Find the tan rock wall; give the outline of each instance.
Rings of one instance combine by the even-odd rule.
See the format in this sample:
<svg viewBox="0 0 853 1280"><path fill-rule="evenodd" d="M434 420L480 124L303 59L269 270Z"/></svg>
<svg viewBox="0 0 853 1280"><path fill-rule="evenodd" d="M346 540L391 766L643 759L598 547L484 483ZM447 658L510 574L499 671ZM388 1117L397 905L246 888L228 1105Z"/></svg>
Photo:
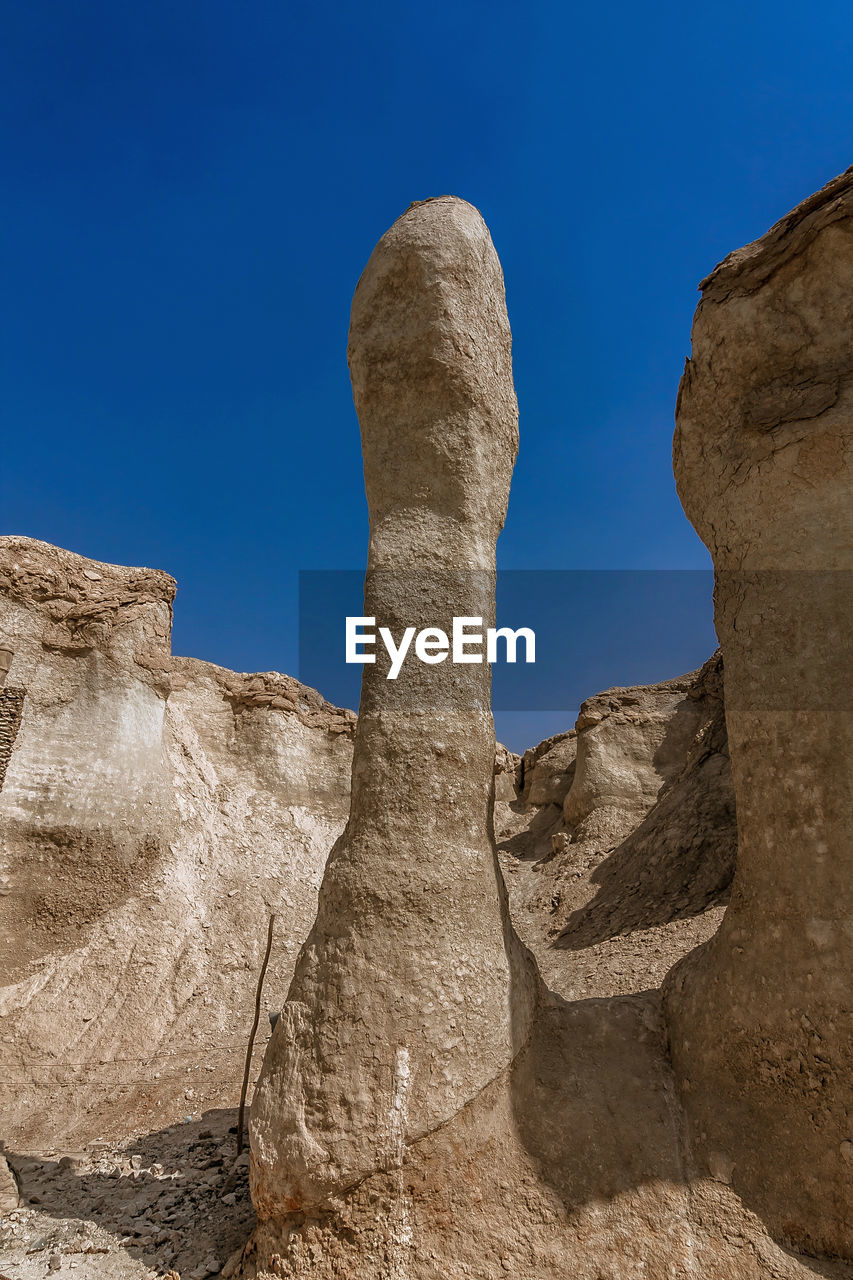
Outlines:
<svg viewBox="0 0 853 1280"><path fill-rule="evenodd" d="M853 1109L853 796L850 633L853 620L853 174L850 170L789 214L762 239L727 259L705 282L679 398L674 467L684 507L713 554L716 573L716 622L725 660L727 725L738 810L739 853L731 904L717 936L673 973L666 987L672 1054L690 1126L692 1157L700 1170L720 1171L778 1235L818 1251L853 1257L853 1215L849 1158Z"/></svg>
<svg viewBox="0 0 853 1280"><path fill-rule="evenodd" d="M0 1135L15 1150L159 1127L212 1106L236 1104L269 914L277 914L275 945L265 990L265 1008L276 1011L284 998L298 948L310 928L325 856L345 822L355 718L284 675L245 676L169 653L173 579L159 572L106 565L24 538L0 538L0 637L13 652L9 682L0 693L0 750L8 762L0 799L0 1007L4 1030L0 1064ZM23 716L12 746L24 687Z"/></svg>

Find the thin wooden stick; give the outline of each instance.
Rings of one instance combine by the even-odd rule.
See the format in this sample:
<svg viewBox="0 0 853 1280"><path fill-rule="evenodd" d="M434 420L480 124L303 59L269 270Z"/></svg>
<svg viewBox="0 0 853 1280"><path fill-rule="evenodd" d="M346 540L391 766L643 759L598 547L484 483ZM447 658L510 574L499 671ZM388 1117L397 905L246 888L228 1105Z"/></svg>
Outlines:
<svg viewBox="0 0 853 1280"><path fill-rule="evenodd" d="M241 1155L243 1148L244 1122L246 1100L249 1082L254 1041L259 1023L263 985L270 957L272 946L274 925L276 917L272 915L269 922L266 950L259 977L256 994L254 1019L250 1034L246 1058L243 1082L241 1092L237 1126L237 1155Z"/></svg>

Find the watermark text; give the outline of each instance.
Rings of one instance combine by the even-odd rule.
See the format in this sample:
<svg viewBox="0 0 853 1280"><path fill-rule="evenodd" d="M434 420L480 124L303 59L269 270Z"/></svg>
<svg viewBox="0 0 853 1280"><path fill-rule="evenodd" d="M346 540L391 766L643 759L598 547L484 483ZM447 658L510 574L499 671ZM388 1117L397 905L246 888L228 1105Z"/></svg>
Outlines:
<svg viewBox="0 0 853 1280"><path fill-rule="evenodd" d="M388 627L378 627L378 635L391 661L386 679L396 680L414 643L414 655L420 661L431 666L449 659L456 664L475 664L484 662L483 646L485 641L485 659L490 665L500 661L501 651L506 662L514 664L518 659L519 641L523 641L525 663L535 663L536 638L532 628L524 627L513 630L507 627L483 629L483 617L464 616L453 618L451 635L441 628L429 626L418 631L412 626L405 628L398 642ZM347 663L374 664L377 654L366 649L375 649L377 641L376 617L346 616L345 659Z"/></svg>

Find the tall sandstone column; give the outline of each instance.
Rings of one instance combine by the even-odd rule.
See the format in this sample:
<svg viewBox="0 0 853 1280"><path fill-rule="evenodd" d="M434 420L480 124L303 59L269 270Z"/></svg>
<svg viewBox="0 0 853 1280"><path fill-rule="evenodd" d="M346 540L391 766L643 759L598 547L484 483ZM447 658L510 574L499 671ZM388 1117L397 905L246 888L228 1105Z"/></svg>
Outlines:
<svg viewBox="0 0 853 1280"><path fill-rule="evenodd" d="M338 1210L348 1190L373 1173L401 1166L406 1147L453 1117L505 1068L524 1036L530 999L511 1002L511 967L517 954L496 862L490 816L495 749L487 664L422 663L412 653L393 682L380 644L375 665L364 666L349 823L327 862L315 926L302 950L287 1001L268 1050L251 1116L252 1189L263 1237L264 1225ZM364 610L398 639L406 627L440 627L450 634L453 616L481 616L485 627L493 620L495 544L503 524L517 445L517 410L511 371L511 341L500 265L480 213L462 200L444 197L412 206L380 240L357 287L352 310L349 361L362 438L371 530Z"/></svg>
<svg viewBox="0 0 853 1280"><path fill-rule="evenodd" d="M733 897L719 933L672 972L666 991L671 1050L698 1170L729 1182L777 1236L811 1250L853 1257L853 671L853 176L851 169L806 201L755 243L729 257L704 281L676 415L675 468L681 502L713 556L716 574L716 621L725 659L726 713L738 812L739 854Z"/></svg>

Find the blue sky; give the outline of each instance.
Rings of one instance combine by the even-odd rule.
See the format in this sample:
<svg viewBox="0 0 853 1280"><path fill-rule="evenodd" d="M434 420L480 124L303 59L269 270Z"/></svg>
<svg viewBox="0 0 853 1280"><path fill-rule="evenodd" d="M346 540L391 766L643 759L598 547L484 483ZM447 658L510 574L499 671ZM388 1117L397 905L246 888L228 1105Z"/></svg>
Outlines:
<svg viewBox="0 0 853 1280"><path fill-rule="evenodd" d="M489 223L506 275L521 415L521 449L499 560L504 568L704 568L708 559L676 501L670 464L673 406L700 280L726 252L756 237L791 206L853 161L852 11L847 3L658 4L482 3L292 5L284 0L149 0L142 6L106 0L31 0L4 8L0 63L4 187L2 253L3 530L42 538L103 560L165 567L179 579L174 649L242 669L297 669L297 570L359 567L367 535L359 446L346 369L346 334L351 293L375 241L411 200L451 191L478 205ZM506 731L520 746L560 727L540 714Z"/></svg>

